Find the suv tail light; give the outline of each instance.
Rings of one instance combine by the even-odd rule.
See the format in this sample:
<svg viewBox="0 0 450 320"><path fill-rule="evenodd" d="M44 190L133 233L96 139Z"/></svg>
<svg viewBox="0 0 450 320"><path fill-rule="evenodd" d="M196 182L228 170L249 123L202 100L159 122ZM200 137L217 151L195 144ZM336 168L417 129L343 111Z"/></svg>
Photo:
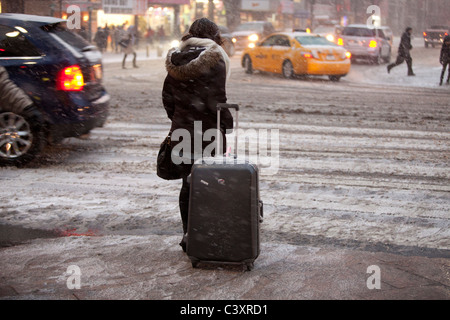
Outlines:
<svg viewBox="0 0 450 320"><path fill-rule="evenodd" d="M78 65L74 65L65 68L59 73L57 81L57 89L65 91L82 91L85 85L84 78L81 69Z"/></svg>
<svg viewBox="0 0 450 320"><path fill-rule="evenodd" d="M369 44L369 47L372 48L376 48L377 46L377 41L373 40L371 40Z"/></svg>

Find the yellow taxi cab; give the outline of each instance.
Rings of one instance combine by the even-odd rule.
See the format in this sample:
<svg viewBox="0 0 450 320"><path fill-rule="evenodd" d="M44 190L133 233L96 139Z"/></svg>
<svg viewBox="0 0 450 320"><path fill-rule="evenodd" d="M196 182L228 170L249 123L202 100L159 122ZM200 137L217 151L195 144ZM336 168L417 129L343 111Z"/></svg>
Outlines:
<svg viewBox="0 0 450 320"><path fill-rule="evenodd" d="M243 51L242 58L242 66L250 75L255 70L281 74L286 78L291 78L295 75L315 75L328 76L331 81L339 81L341 77L346 76L350 70L351 64L351 53L339 46L329 41L325 38L315 34L300 32L281 32L272 34L268 36L260 42L256 44L251 44Z"/></svg>

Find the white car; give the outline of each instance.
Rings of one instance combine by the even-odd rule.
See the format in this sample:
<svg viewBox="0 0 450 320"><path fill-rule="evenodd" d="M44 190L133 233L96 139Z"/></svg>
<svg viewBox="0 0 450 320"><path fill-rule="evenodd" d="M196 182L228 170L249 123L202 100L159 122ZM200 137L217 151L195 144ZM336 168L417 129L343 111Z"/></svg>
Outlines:
<svg viewBox="0 0 450 320"><path fill-rule="evenodd" d="M392 46L390 41L386 35L384 30L378 27L374 28L370 28L366 25L362 24L360 25L354 24L356 25L350 25L344 28L341 35L338 39L337 44L346 48L352 55L353 60L361 58L369 60L377 64L381 64L385 62L389 63L391 58Z"/></svg>
<svg viewBox="0 0 450 320"><path fill-rule="evenodd" d="M256 43L275 31L275 29L272 24L272 23L264 21L252 21L239 25L232 34L233 38L232 40L235 46L236 50L241 50L247 48L249 44L254 44Z"/></svg>
<svg viewBox="0 0 450 320"><path fill-rule="evenodd" d="M314 33L321 36L325 38L329 41L335 43L337 42L338 37L335 26L319 26L314 29Z"/></svg>

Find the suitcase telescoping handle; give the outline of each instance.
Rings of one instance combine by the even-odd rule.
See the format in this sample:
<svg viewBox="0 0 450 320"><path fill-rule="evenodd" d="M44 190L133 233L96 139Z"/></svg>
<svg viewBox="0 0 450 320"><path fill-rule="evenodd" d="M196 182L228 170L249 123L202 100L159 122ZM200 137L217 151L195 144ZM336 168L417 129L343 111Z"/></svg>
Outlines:
<svg viewBox="0 0 450 320"><path fill-rule="evenodd" d="M220 114L222 109L235 109L236 111L236 115L235 119L236 123L234 131L235 131L235 157L237 157L237 151L238 151L237 147L238 137L239 117L239 106L238 104L218 103L217 106L217 138L219 143L220 141L221 136L220 131ZM220 143L217 144L220 145Z"/></svg>

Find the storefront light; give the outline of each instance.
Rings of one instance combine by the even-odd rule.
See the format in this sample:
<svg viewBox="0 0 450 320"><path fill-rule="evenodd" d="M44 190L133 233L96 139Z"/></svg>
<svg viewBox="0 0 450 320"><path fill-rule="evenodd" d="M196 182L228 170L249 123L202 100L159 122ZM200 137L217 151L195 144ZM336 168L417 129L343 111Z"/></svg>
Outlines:
<svg viewBox="0 0 450 320"><path fill-rule="evenodd" d="M209 0L196 0L196 3L202 3L206 4L209 3ZM220 1L218 0L213 0L213 3L216 4L220 3Z"/></svg>

